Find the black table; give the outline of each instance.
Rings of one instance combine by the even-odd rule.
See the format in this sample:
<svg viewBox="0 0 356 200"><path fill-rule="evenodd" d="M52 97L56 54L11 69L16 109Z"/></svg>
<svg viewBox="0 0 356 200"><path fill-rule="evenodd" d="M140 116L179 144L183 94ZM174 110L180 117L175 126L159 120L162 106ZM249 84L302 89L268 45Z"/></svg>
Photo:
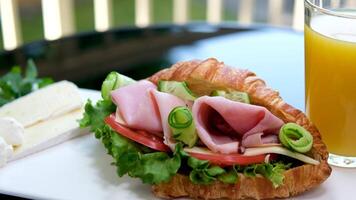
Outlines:
<svg viewBox="0 0 356 200"><path fill-rule="evenodd" d="M298 100L304 96L304 71L303 34L289 29L258 25L250 26L239 26L235 24L215 26L204 24L190 24L185 26L160 25L142 29L132 28L121 28L102 33L94 32L84 33L54 41L39 41L28 44L13 51L0 53L0 73L3 73L15 64L25 64L28 58L33 58L40 69L40 75L51 76L58 80L66 79L72 81L85 88L99 89L102 81L108 72L115 70L137 79L144 78L165 67L169 66L178 61L193 59L205 59L209 57L215 57L229 65L248 68L264 78L271 87L279 90L286 101L300 109L304 108L303 102Z"/></svg>

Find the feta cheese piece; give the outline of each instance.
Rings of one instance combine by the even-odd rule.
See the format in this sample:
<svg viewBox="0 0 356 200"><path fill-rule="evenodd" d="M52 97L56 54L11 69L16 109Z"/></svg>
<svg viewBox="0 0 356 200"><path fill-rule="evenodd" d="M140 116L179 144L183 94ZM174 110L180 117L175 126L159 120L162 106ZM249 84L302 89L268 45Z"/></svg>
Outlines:
<svg viewBox="0 0 356 200"><path fill-rule="evenodd" d="M12 158L7 161L10 161L16 160L21 158L38 152L65 141L80 135L90 132L86 129L81 129L77 121L83 116L83 112L82 108L77 110L61 116L38 123L32 126L25 129L25 137L24 142L22 145L14 147L14 152Z"/></svg>
<svg viewBox="0 0 356 200"><path fill-rule="evenodd" d="M79 91L78 87L74 84L68 81L61 81L40 89L6 104L0 108L0 117L6 117L4 116L15 118L19 122L26 128L37 123L53 118L60 116L67 113L78 109L82 107L82 100Z"/></svg>
<svg viewBox="0 0 356 200"><path fill-rule="evenodd" d="M11 158L13 153L13 149L11 145L8 145L2 137L0 137L0 167L2 167L6 165L7 161Z"/></svg>
<svg viewBox="0 0 356 200"><path fill-rule="evenodd" d="M9 145L12 145L17 146L22 144L24 140L24 127L17 121L13 118L7 117L2 117L4 118L0 118L0 137L2 137L5 142Z"/></svg>

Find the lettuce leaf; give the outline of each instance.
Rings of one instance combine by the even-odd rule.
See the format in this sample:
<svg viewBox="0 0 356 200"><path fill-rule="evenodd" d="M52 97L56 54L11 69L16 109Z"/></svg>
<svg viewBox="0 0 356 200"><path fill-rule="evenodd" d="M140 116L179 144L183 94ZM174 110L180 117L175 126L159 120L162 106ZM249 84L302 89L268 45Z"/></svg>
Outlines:
<svg viewBox="0 0 356 200"><path fill-rule="evenodd" d="M80 127L84 128L85 127L90 127L90 131L94 132L97 139L101 138L101 134L104 129L105 123L104 121L105 117L116 111L116 107L111 101L107 100L99 100L94 107L90 99L89 98L85 106L85 111L82 119L79 121Z"/></svg>
<svg viewBox="0 0 356 200"><path fill-rule="evenodd" d="M273 163L264 163L251 165L243 167L239 166L234 167L236 170L242 173L247 177L254 177L258 174L259 174L263 176L272 182L273 186L276 188L283 184L284 177L283 172L291 167L291 163L287 164L285 164L281 162L275 162Z"/></svg>
<svg viewBox="0 0 356 200"><path fill-rule="evenodd" d="M237 171L233 168L229 170L219 176L218 175L218 180L219 180L224 183L233 184L235 184L238 180L238 175Z"/></svg>
<svg viewBox="0 0 356 200"><path fill-rule="evenodd" d="M257 174L261 175L271 181L274 187L276 188L283 184L284 177L283 172L291 167L291 163L285 164L281 162L267 163L256 164L245 166L238 166L238 165L228 168L222 168L218 166L211 165L208 161L202 160L197 159L189 156L187 165L192 169L189 175L191 181L196 184L210 184L217 180L219 180L224 183L233 184L238 181L238 173L242 173L247 177L256 177Z"/></svg>
<svg viewBox="0 0 356 200"><path fill-rule="evenodd" d="M225 169L215 165L211 165L208 161L204 160L200 160L192 157L188 157L187 162L188 166L192 169L189 175L190 180L194 183L197 184L210 184L217 180L219 180L222 182L232 184L236 183L238 179L238 175L236 170L232 169Z"/></svg>
<svg viewBox="0 0 356 200"><path fill-rule="evenodd" d="M179 146L176 151L172 156L168 154L163 152L159 152L145 153L142 150L142 145L136 143L118 134L108 126L105 126L104 131L101 132L102 137L101 139L104 144L108 150L108 152L114 159L113 163L117 168L117 173L120 177L126 174L132 177L140 178L144 183L152 184L156 184L169 181L171 177L176 174L181 165L181 156L178 152Z"/></svg>
<svg viewBox="0 0 356 200"><path fill-rule="evenodd" d="M112 156L114 160L112 164L117 167L117 173L120 177L126 174L132 177L140 178L144 183L153 184L158 184L162 182L168 182L178 171L181 165L181 160L182 156L186 156L182 152L182 145L177 145L176 150L173 154L169 154L162 152L155 152L142 145L128 139L117 133L104 123L104 118L116 110L111 101L101 100L94 106L89 100L85 107L85 112L83 117L79 122L81 127L86 127L90 126L90 130L94 132L96 137L101 140L107 150L108 154Z"/></svg>

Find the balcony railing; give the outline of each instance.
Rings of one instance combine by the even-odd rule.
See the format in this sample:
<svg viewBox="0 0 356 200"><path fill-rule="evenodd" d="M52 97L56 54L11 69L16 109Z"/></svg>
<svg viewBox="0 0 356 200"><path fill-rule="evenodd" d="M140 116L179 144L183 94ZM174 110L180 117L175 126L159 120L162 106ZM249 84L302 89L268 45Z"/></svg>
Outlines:
<svg viewBox="0 0 356 200"><path fill-rule="evenodd" d="M42 10L42 15L44 27L44 37L48 40L54 40L75 32L74 19L73 20L74 10L74 4L73 0L41 0ZM1 22L4 45L4 50L11 50L22 44L21 26L19 20L18 4L17 0L0 0ZM283 5L287 0L268 0L268 6L267 10L268 14L268 23L275 25L286 25L291 26L297 30L302 30L304 21L304 7L303 0L294 0L293 19L288 24L284 24L282 16L283 12ZM112 4L112 0L94 0L94 5L95 31L105 31L109 29L113 26ZM139 27L144 27L152 24L152 0L135 0L135 24ZM179 24L184 24L189 22L189 5L191 0L173 0L173 12L172 14L174 23ZM208 23L215 24L222 22L224 9L223 4L223 0L207 0L207 5L206 20ZM240 23L248 24L253 22L253 11L257 0L240 0L239 2L236 20ZM342 3L350 4L351 6L355 6L356 0L336 0L331 2L336 5Z"/></svg>

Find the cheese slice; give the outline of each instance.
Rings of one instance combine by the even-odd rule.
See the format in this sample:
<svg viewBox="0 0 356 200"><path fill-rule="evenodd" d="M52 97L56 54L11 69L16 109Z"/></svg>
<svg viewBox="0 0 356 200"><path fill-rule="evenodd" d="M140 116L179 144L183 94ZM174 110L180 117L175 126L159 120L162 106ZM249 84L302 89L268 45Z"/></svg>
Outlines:
<svg viewBox="0 0 356 200"><path fill-rule="evenodd" d="M33 125L25 129L24 137L24 141L22 145L15 147L13 155L9 160L12 161L40 151L75 137L89 132L87 129L80 129L77 121L82 118L83 113L83 109L78 109L64 115L41 122Z"/></svg>
<svg viewBox="0 0 356 200"><path fill-rule="evenodd" d="M305 155L297 152L293 152L283 147L277 146L270 146L268 147L262 147L250 148L246 148L246 149L243 155L248 156L252 156L264 154L268 154L273 153L282 155L297 159L298 160L299 160L306 163L316 165L320 164L320 162L319 161Z"/></svg>
<svg viewBox="0 0 356 200"><path fill-rule="evenodd" d="M22 124L25 128L42 121L56 117L80 108L82 107L82 100L77 86L69 81L60 81L33 92L27 95L17 99L7 104L0 108L0 117L11 117L15 119Z"/></svg>
<svg viewBox="0 0 356 200"><path fill-rule="evenodd" d="M254 156L266 154L265 161L269 161L269 154L273 154L271 153L277 154L284 155L301 161L306 163L316 165L320 164L320 162L303 154L297 152L293 152L283 147L279 146L260 146L262 147L246 148L244 154L240 154L243 156ZM189 153L195 153L209 155L213 155L214 153L213 152L206 148L198 147L195 147L191 148L184 148L184 152L185 151Z"/></svg>

